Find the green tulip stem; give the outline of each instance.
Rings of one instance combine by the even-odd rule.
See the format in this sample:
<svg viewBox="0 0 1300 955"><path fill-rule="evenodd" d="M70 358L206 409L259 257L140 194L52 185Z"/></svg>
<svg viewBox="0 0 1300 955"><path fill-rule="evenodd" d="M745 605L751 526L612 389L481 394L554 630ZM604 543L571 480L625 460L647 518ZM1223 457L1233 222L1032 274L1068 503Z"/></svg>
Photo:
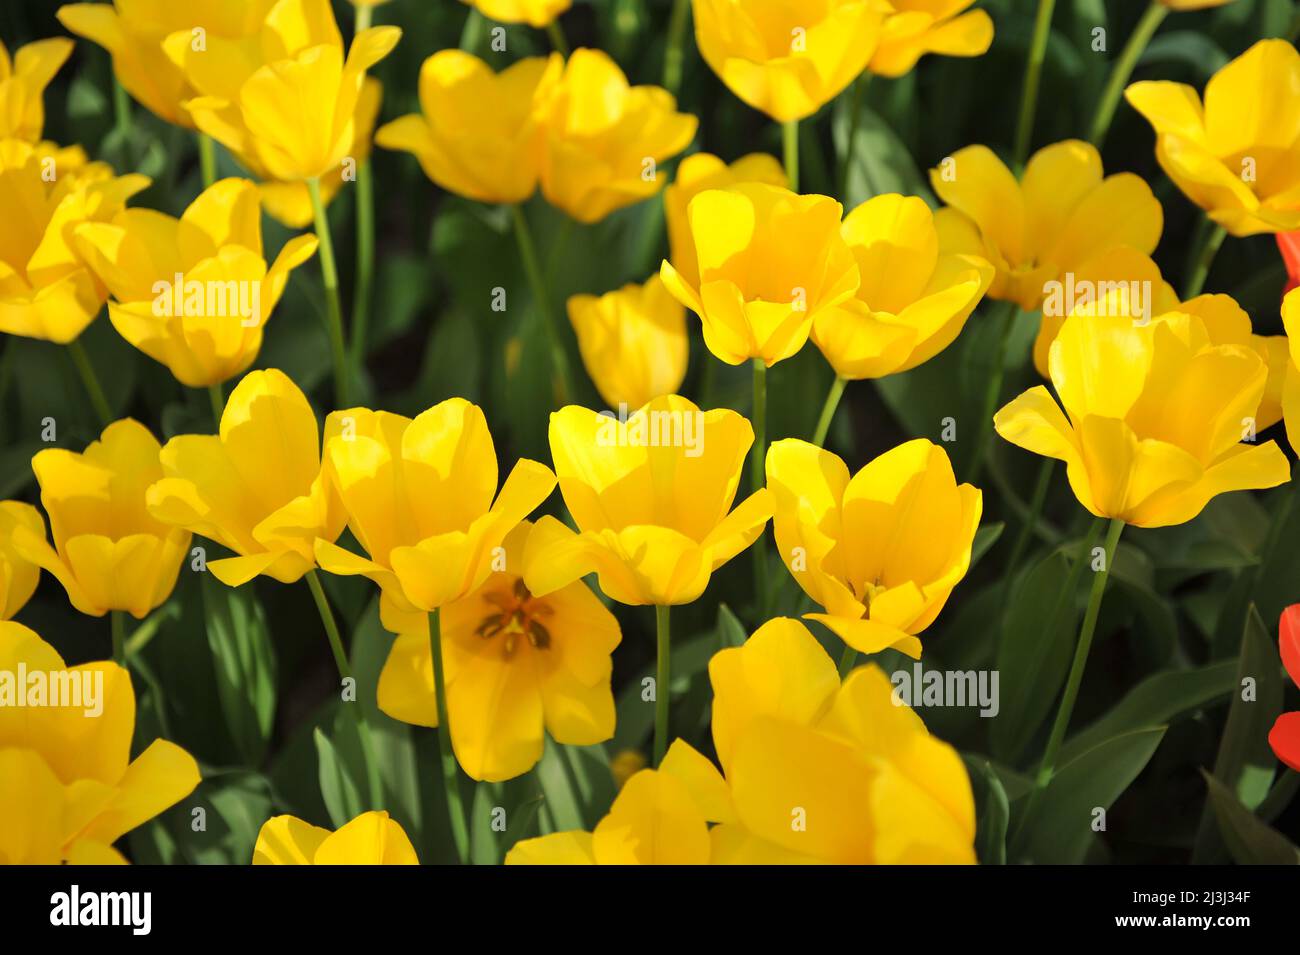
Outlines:
<svg viewBox="0 0 1300 955"><path fill-rule="evenodd" d="M219 382L210 386L206 389L208 394L215 426L219 433L225 402L222 385Z"/></svg>
<svg viewBox="0 0 1300 955"><path fill-rule="evenodd" d="M458 776L457 763L453 748L450 723L446 699L446 689L439 614L435 609L428 614L428 626L433 667L434 689L438 721L438 734L442 775L451 830L458 858L462 865L469 862L469 835Z"/></svg>
<svg viewBox="0 0 1300 955"><path fill-rule="evenodd" d="M1227 235L1226 229L1215 222L1207 233L1196 255L1190 275L1182 297L1186 301L1196 297L1202 293L1212 265Z"/></svg>
<svg viewBox="0 0 1300 955"><path fill-rule="evenodd" d="M559 24L558 18L552 20L546 27L547 33L554 50L567 60L570 54L570 51L562 29Z"/></svg>
<svg viewBox="0 0 1300 955"><path fill-rule="evenodd" d="M486 33L487 22L476 8L471 6L468 12L459 43L459 49L475 55Z"/></svg>
<svg viewBox="0 0 1300 955"><path fill-rule="evenodd" d="M120 666L126 666L125 612L120 610L111 610L110 615L111 641L112 647L112 659Z"/></svg>
<svg viewBox="0 0 1300 955"><path fill-rule="evenodd" d="M799 125L797 119L782 123L784 165L789 189L797 193L799 189Z"/></svg>
<svg viewBox="0 0 1300 955"><path fill-rule="evenodd" d="M204 189L210 188L216 182L216 162L214 141L209 135L199 132L197 136L200 167Z"/></svg>
<svg viewBox="0 0 1300 955"><path fill-rule="evenodd" d="M669 741L669 713L671 670L670 607L665 605L655 605L656 620L657 650L655 688L654 741L654 767L659 766L667 750Z"/></svg>
<svg viewBox="0 0 1300 955"><path fill-rule="evenodd" d="M364 364L370 302L373 287L375 244L373 173L370 164L367 160L357 168L355 203L356 245L356 279L354 287L350 348L351 370L359 378ZM372 24L373 7L361 5L356 8L354 35L369 29ZM477 13L471 8L471 14Z"/></svg>
<svg viewBox="0 0 1300 955"><path fill-rule="evenodd" d="M305 576L326 632L327 637L341 680L351 681L355 690L356 680L343 645L340 632L317 572L313 568ZM359 700L354 700L346 705L355 722L364 761L371 809L384 809L384 794L371 730Z"/></svg>
<svg viewBox="0 0 1300 955"><path fill-rule="evenodd" d="M336 400L340 408L350 407L349 380L337 270L327 215L321 195L319 178L310 178L307 183L313 209L316 235L319 243L319 254L327 305L327 325L334 368Z"/></svg>
<svg viewBox="0 0 1300 955"><path fill-rule="evenodd" d="M67 344L68 352L84 385L92 406L101 424L105 427L113 421L113 415L105 393L84 346L78 338Z"/></svg>
<svg viewBox="0 0 1300 955"><path fill-rule="evenodd" d="M1101 569L1095 572L1071 667L1058 711L1042 758L1017 829L1018 835L1028 831L1027 824L1043 792L1049 784L1055 771L1057 758L1066 734L1083 677L1095 631L1105 589L1121 535L1125 525L1123 519L1115 518L1110 520L1104 544L1104 563ZM1091 547L1096 535L1094 531L1084 542L1077 566L1092 560ZM1105 522L1105 518L1098 518L1095 523L1096 530Z"/></svg>
<svg viewBox="0 0 1300 955"><path fill-rule="evenodd" d="M823 447L847 383L847 379L837 376L832 384L820 414L813 437L812 442L819 447Z"/></svg>
<svg viewBox="0 0 1300 955"><path fill-rule="evenodd" d="M373 10L372 6L358 4L355 9L354 36L363 32L371 27L372 22Z"/></svg>
<svg viewBox="0 0 1300 955"><path fill-rule="evenodd" d="M688 10L690 5L689 0L674 0L669 20L663 72L663 87L676 97L680 88L683 74L684 56L684 39Z"/></svg>
<svg viewBox="0 0 1300 955"><path fill-rule="evenodd" d="M766 485L765 469L766 447L766 410L767 406L766 365L763 359L755 357L752 361L753 379L753 393L752 422L754 437L750 459L751 489L755 493ZM761 620L765 620L765 609L767 598L767 571L765 537L761 534L753 543L756 616Z"/></svg>
<svg viewBox="0 0 1300 955"><path fill-rule="evenodd" d="M534 306L541 319L543 331L549 343L556 380L554 384L559 404L564 405L574 393L568 360L550 304L549 291L525 213L520 205L512 205L512 210L515 232L521 258L534 300Z"/></svg>
<svg viewBox="0 0 1300 955"><path fill-rule="evenodd" d="M1016 134L1014 151L1015 167L1022 167L1028 156L1037 104L1041 76L1055 4L1055 0L1039 0L1036 18L1024 78Z"/></svg>
<svg viewBox="0 0 1300 955"><path fill-rule="evenodd" d="M1169 9L1156 0L1152 0L1114 64L1105 88L1099 101L1090 127L1089 140L1098 150L1102 147L1113 120L1116 109L1137 62L1168 13Z"/></svg>

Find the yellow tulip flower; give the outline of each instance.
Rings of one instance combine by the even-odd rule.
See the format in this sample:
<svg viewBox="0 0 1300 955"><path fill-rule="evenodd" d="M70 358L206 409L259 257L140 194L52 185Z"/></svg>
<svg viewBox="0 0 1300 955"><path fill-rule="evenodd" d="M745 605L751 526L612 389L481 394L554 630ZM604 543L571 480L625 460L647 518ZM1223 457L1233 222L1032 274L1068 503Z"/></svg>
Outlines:
<svg viewBox="0 0 1300 955"><path fill-rule="evenodd" d="M551 516L539 519L530 542L540 556L525 570L528 589L535 594L546 595L594 571L604 594L623 604L664 606L689 603L701 596L712 573L755 541L772 513L768 491L760 489L732 510L745 458L754 439L748 420L726 408L703 412L683 396L670 395L658 397L624 419L572 405L550 415L549 442L563 498L580 531L577 535Z"/></svg>
<svg viewBox="0 0 1300 955"><path fill-rule="evenodd" d="M1266 389L1268 366L1248 344L1215 344L1201 316L1179 311L1141 325L1115 305L1098 315L1074 313L1067 319L1050 350L1049 367L1060 405L1042 385L1027 391L996 413L995 428L1006 440L1030 451L1066 462L1069 481L1078 501L1093 514L1148 528L1179 524L1195 518L1213 496L1230 491L1273 487L1289 480L1289 465L1276 443L1242 444L1243 437L1253 441L1257 411Z"/></svg>
<svg viewBox="0 0 1300 955"><path fill-rule="evenodd" d="M123 208L128 198L149 186L149 178L133 174L117 177L105 162L87 163L80 146L62 150L48 143L33 145L14 140L0 142L0 219L8 224L0 241L0 332L65 344L76 339L97 315L108 293L76 250L73 238L77 227L84 223L109 221Z"/></svg>
<svg viewBox="0 0 1300 955"><path fill-rule="evenodd" d="M739 183L754 182L783 187L788 186L788 180L780 162L770 155L758 153L749 154L728 165L716 156L701 152L686 157L678 165L674 182L664 189L664 211L670 247L670 261L687 285L698 288L700 281L698 263L688 215L689 202L697 195L706 190L726 188Z"/></svg>
<svg viewBox="0 0 1300 955"><path fill-rule="evenodd" d="M1285 366L1284 389L1282 401L1288 439L1293 449L1300 449L1300 289L1294 289L1284 297L1281 310L1288 348Z"/></svg>
<svg viewBox="0 0 1300 955"><path fill-rule="evenodd" d="M0 672L42 674L51 688L58 682L74 688L72 698L58 705L0 706L0 819L0 861L56 864L61 860L99 864L125 862L111 845L122 836L186 797L201 780L196 760L174 743L158 739L131 760L136 704L130 676L125 668L107 660L68 668L56 650L30 629L9 621L0 624ZM21 859L23 844L34 857Z"/></svg>
<svg viewBox="0 0 1300 955"><path fill-rule="evenodd" d="M200 95L184 103L198 129L227 147L248 168L262 177L289 182L325 177L336 170L354 146L357 110L367 70L390 53L402 34L393 26L372 27L355 36L345 58L343 43L328 0L280 0L267 16L256 44L212 44L197 50L188 29L171 34L163 42L164 50Z"/></svg>
<svg viewBox="0 0 1300 955"><path fill-rule="evenodd" d="M891 647L919 659L922 644L917 636L932 623L968 569L973 541L982 512L982 492L969 484L958 485L945 449L921 438L907 442L873 459L852 477L840 457L802 440L788 439L773 443L766 459L767 481L775 502L774 531L781 558L802 589L826 612L806 615L823 623L859 652L872 653Z"/></svg>
<svg viewBox="0 0 1300 955"><path fill-rule="evenodd" d="M17 139L32 143L41 140L44 123L43 95L46 88L71 53L73 42L62 37L30 43L18 49L11 59L7 46L0 40L0 139Z"/></svg>
<svg viewBox="0 0 1300 955"><path fill-rule="evenodd" d="M710 660L715 745L725 774L681 739L674 742L659 769L634 774L593 832L568 831L519 842L506 857L506 864L814 864L974 863L975 804L963 762L952 748L930 736L918 716L895 702L889 678L874 665L857 669L842 685L834 663L803 625L783 617L766 623L741 647L721 651Z"/></svg>
<svg viewBox="0 0 1300 955"><path fill-rule="evenodd" d="M82 225L76 229L76 247L112 293L108 316L119 333L135 347L166 366L179 381L193 388L222 383L244 371L257 357L266 324L288 281L289 272L314 254L318 241L311 235L298 236L288 241L270 268L264 258L258 192L252 181L232 178L219 181L199 196L179 219L151 210L129 208L109 221Z"/></svg>
<svg viewBox="0 0 1300 955"><path fill-rule="evenodd" d="M239 586L262 573L284 583L293 583L315 567L314 539L336 540L343 528L346 516L321 471L320 442L316 417L306 397L286 375L273 369L251 372L241 380L227 399L218 435L183 435L170 439L160 452L164 478L148 488L147 503L151 516L223 544L239 556L208 562L208 569L227 586Z"/></svg>
<svg viewBox="0 0 1300 955"><path fill-rule="evenodd" d="M1300 54L1286 39L1261 40L1217 72L1206 85L1204 105L1193 87L1169 81L1138 82L1125 89L1126 100L1150 122L1156 134L1156 154L1161 167L1190 200L1205 210L1209 217L1236 237L1300 229L1300 185L1294 172L1300 163Z"/></svg>
<svg viewBox="0 0 1300 955"><path fill-rule="evenodd" d="M405 115L381 127L374 138L380 147L414 153L428 177L441 187L475 201L494 203L519 203L533 195L540 175L545 138L542 111L564 69L561 56L523 58L496 74L481 59L460 50L443 50L424 60L419 79L421 113Z"/></svg>
<svg viewBox="0 0 1300 955"><path fill-rule="evenodd" d="M361 814L333 833L290 815L275 816L265 822L259 832L252 859L252 865L419 865L415 850L401 825L384 811L370 811Z"/></svg>
<svg viewBox="0 0 1300 955"><path fill-rule="evenodd" d="M766 0L693 0L696 41L704 60L738 98L782 123L809 117L851 83L870 64L882 34L882 24L895 7L881 0L829 0L804 5Z"/></svg>
<svg viewBox="0 0 1300 955"><path fill-rule="evenodd" d="M661 264L661 276L671 294L701 317L706 346L718 359L733 365L760 357L768 367L800 351L821 311L849 302L859 286L859 272L852 253L840 235L841 204L826 196L799 196L783 188L754 183L741 183L725 189L704 191L691 200L687 212L699 269L699 282L693 285L666 260Z"/></svg>
<svg viewBox="0 0 1300 955"><path fill-rule="evenodd" d="M896 699L889 678L875 664L856 669L842 684L833 661L800 622L781 617L762 626L743 646L717 652L708 666L713 690L713 739L730 791L733 813L711 831L714 864L822 862L868 864L931 863L974 863L975 805L968 777L959 755L946 744L931 737L915 713ZM791 807L803 809L803 826L795 825Z"/></svg>
<svg viewBox="0 0 1300 955"><path fill-rule="evenodd" d="M192 129L194 124L183 104L197 93L180 68L165 53L162 43L170 35L183 32L186 42L204 51L234 50L255 39L278 0L246 0L234 5L225 0L188 0L184 3L139 3L128 0L115 0L111 3L77 3L60 6L56 17L69 31L94 42L111 53L115 75L131 96L164 121Z"/></svg>
<svg viewBox="0 0 1300 955"><path fill-rule="evenodd" d="M891 194L874 197L853 210L845 219L840 230L856 261L861 282L854 297L840 307L820 310L811 329L812 339L840 378L851 379L876 378L907 371L935 356L956 338L993 280L994 268L980 257L941 252L931 211L921 199Z"/></svg>
<svg viewBox="0 0 1300 955"><path fill-rule="evenodd" d="M686 149L694 137L698 121L694 116L677 112L674 96L656 86L629 86L623 71L602 50L578 49L570 57L546 109L547 142L542 169L542 189L547 201L583 224L595 223L614 211L655 195L663 184L656 165Z"/></svg>
<svg viewBox="0 0 1300 955"><path fill-rule="evenodd" d="M481 408L456 397L442 402L413 418L361 408L333 412L326 421L324 467L343 501L350 529L369 557L360 556L320 538L314 543L318 566L332 574L366 576L381 587L381 615L386 627L394 633L427 632L427 614L480 588L501 558L504 537L550 495L556 476L542 464L521 458L497 494L498 468L494 444Z"/></svg>
<svg viewBox="0 0 1300 955"><path fill-rule="evenodd" d="M684 307L671 296L657 274L641 285L631 283L601 296L581 294L568 298L567 309L587 372L610 408L639 408L657 396L675 393L684 379L689 359Z"/></svg>
<svg viewBox="0 0 1300 955"><path fill-rule="evenodd" d="M357 170L369 161L376 121L381 107L383 89L380 80L367 76L358 97L354 117L354 133L352 145L344 162L320 180L320 190L323 205L328 206L343 188L344 184L355 179ZM314 216L308 184L302 181L281 182L272 180L258 182L258 189L264 211L273 218L290 229L300 230L313 225Z"/></svg>
<svg viewBox="0 0 1300 955"><path fill-rule="evenodd" d="M189 532L165 525L148 514L145 495L149 486L163 477L159 444L147 428L130 418L112 423L80 454L62 448L38 451L31 463L41 490L41 501L49 518L54 547L32 528L17 527L11 541L20 555L53 575L65 589L73 606L82 613L98 617L113 609L127 611L141 619L167 599L173 589L190 541Z"/></svg>
<svg viewBox="0 0 1300 955"><path fill-rule="evenodd" d="M546 27L560 14L569 9L572 0L461 0L476 8L485 16L498 21L508 23L526 23L536 28Z"/></svg>
<svg viewBox="0 0 1300 955"><path fill-rule="evenodd" d="M533 557L527 543L534 525L524 520L504 538L501 565L478 590L445 606L441 612L441 633L445 657L448 711L455 757L467 774L475 780L502 781L530 771L542 756L545 732L566 745L591 745L611 738L615 724L611 654L622 638L617 620L583 582L576 581L543 597L532 596L524 582L525 562ZM379 709L397 720L430 728L438 725L430 641L424 633L399 634L390 651L378 683Z"/></svg>
<svg viewBox="0 0 1300 955"><path fill-rule="evenodd" d="M46 534L44 520L37 509L28 504L16 501L0 501L0 621L11 619L31 598L39 581L40 568L22 556L14 546L12 538L17 528L24 527L37 536L43 538Z"/></svg>
<svg viewBox="0 0 1300 955"><path fill-rule="evenodd" d="M1094 258L1073 280L1076 288L1088 288L1088 300L1076 302L1076 309L1100 309L1099 302L1113 301L1118 313L1137 321L1150 321L1174 313L1196 314L1202 319L1212 344L1242 344L1255 350L1268 367L1268 383L1257 414L1257 430L1262 431L1282 419L1282 398L1288 363L1286 335L1264 336L1253 333L1250 317L1227 295L1201 295L1183 304L1170 284L1163 280L1159 268L1150 258L1129 247L1119 247ZM1033 351L1034 364L1040 375L1050 380L1050 349L1067 317L1046 302Z"/></svg>
<svg viewBox="0 0 1300 955"><path fill-rule="evenodd" d="M1103 178L1100 155L1092 145L1071 139L1042 148L1030 158L1020 182L993 152L984 146L965 147L929 172L933 189L948 206L935 214L943 250L980 256L998 269L988 294L992 298L1014 302L1026 311L1037 311L1043 302L1047 283L1089 270L1089 260L1119 246L1129 246L1146 255L1153 252L1163 229L1163 211L1147 184L1135 174L1121 173Z"/></svg>
<svg viewBox="0 0 1300 955"><path fill-rule="evenodd" d="M985 10L967 10L976 0L890 0L895 10L884 22L878 45L869 65L871 72L877 75L894 78L902 76L912 70L921 56L930 53L948 56L967 57L981 56L988 51L995 31L992 20Z"/></svg>

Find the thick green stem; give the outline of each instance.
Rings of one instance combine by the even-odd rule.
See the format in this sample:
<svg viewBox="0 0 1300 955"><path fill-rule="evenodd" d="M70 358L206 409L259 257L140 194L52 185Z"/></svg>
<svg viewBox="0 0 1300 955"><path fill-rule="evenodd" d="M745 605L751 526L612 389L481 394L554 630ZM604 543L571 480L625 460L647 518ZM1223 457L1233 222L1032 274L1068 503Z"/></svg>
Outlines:
<svg viewBox="0 0 1300 955"><path fill-rule="evenodd" d="M797 193L799 189L799 151L798 120L790 120L782 125L784 166L790 190Z"/></svg>
<svg viewBox="0 0 1300 955"><path fill-rule="evenodd" d="M106 426L112 421L113 415L104 391L88 355L79 338L67 344L68 352L84 385L93 408L102 425Z"/></svg>
<svg viewBox="0 0 1300 955"><path fill-rule="evenodd" d="M358 376L365 360L368 321L373 284L375 255L374 194L372 169L367 161L358 170L356 201L357 248L356 263L356 277L352 318L352 365Z"/></svg>
<svg viewBox="0 0 1300 955"><path fill-rule="evenodd" d="M459 44L461 50L471 53L476 53L481 43L486 30L486 21L482 14L474 7L470 7L462 32Z"/></svg>
<svg viewBox="0 0 1300 955"><path fill-rule="evenodd" d="M1095 573L1072 664L1058 711L1017 830L1018 835L1028 831L1028 823L1042 793L1050 783L1056 767L1056 760L1067 731L1088 659L1105 589L1120 537L1125 526L1123 520L1115 518L1109 522L1104 547L1104 562L1102 568ZM1080 561L1090 560L1091 554L1080 554ZM1105 518L1097 518L1098 526L1105 522Z"/></svg>
<svg viewBox="0 0 1300 955"><path fill-rule="evenodd" d="M832 384L820 414L813 437L812 442L819 447L823 447L837 409L847 384L847 379L837 376Z"/></svg>
<svg viewBox="0 0 1300 955"><path fill-rule="evenodd" d="M1215 223L1206 234L1203 243L1198 251L1182 297L1184 301L1197 297L1203 290L1214 260L1226 237L1227 233L1224 227Z"/></svg>
<svg viewBox="0 0 1300 955"><path fill-rule="evenodd" d="M306 574L306 579L321 618L334 659L341 679L351 681L355 689L356 681L343 645L340 632L317 572L314 568ZM382 809L384 798L378 763L371 731L359 701L354 701L349 708L355 721L365 766L370 801L372 809Z"/></svg>
<svg viewBox="0 0 1300 955"><path fill-rule="evenodd" d="M112 651L112 659L120 666L126 666L126 659L125 612L120 610L112 610L110 614L110 620Z"/></svg>
<svg viewBox="0 0 1300 955"><path fill-rule="evenodd" d="M976 485L981 476L993 428L993 418L996 413L1004 379L1007 347L1014 330L1019 309L1015 303L1007 302L1002 309L993 362L988 372L985 394L977 427L974 449L970 460L966 481Z"/></svg>
<svg viewBox="0 0 1300 955"><path fill-rule="evenodd" d="M753 358L752 363L753 375L752 379L753 393L752 423L754 438L750 460L751 488L754 493L766 485L765 468L766 446L766 366L762 358ZM765 610L767 599L767 568L765 538L761 534L752 546L754 557L755 603L759 619L765 619Z"/></svg>
<svg viewBox="0 0 1300 955"><path fill-rule="evenodd" d="M1028 155L1036 110L1043 63L1045 58L1055 0L1039 0L1038 7L1025 74L1016 132L1014 155L1016 167L1022 167Z"/></svg>
<svg viewBox="0 0 1300 955"><path fill-rule="evenodd" d="M220 383L208 386L207 391L211 407L214 423L219 432L225 403L222 386Z"/></svg>
<svg viewBox="0 0 1300 955"><path fill-rule="evenodd" d="M321 195L319 178L307 179L314 217L315 231L319 244L319 255L327 303L327 324L334 369L336 400L340 408L350 407L349 378L337 271L327 215Z"/></svg>
<svg viewBox="0 0 1300 955"><path fill-rule="evenodd" d="M838 666L838 671L841 681L848 676L857 660L858 652L854 647L846 644Z"/></svg>
<svg viewBox="0 0 1300 955"><path fill-rule="evenodd" d="M669 740L669 713L671 670L670 606L656 606L657 661L656 666L654 734L654 766L658 767L667 751Z"/></svg>
<svg viewBox="0 0 1300 955"><path fill-rule="evenodd" d="M668 26L667 43L665 54L663 76L663 86L676 97L681 85L684 60L684 38L688 12L690 5L689 0L674 0Z"/></svg>
<svg viewBox="0 0 1300 955"><path fill-rule="evenodd" d="M216 162L214 142L211 137L203 133L197 133L200 167L203 184L205 190L213 185L216 180Z"/></svg>
<svg viewBox="0 0 1300 955"><path fill-rule="evenodd" d="M559 24L558 18L551 20L546 29L550 40L554 50L567 59L570 53L569 48L562 29Z"/></svg>
<svg viewBox="0 0 1300 955"><path fill-rule="evenodd" d="M564 405L574 393L567 354L564 349L550 303L549 289L544 276L524 211L521 206L515 204L512 208L516 237L525 271L534 299L534 305L541 317L544 333L548 340L556 379L555 384L559 404Z"/></svg>
<svg viewBox="0 0 1300 955"><path fill-rule="evenodd" d="M436 610L429 613L428 623L433 669L435 698L438 720L438 732L441 768L448 813L454 843L459 861L465 865L469 859L469 833L459 784L457 764L452 743L450 721L447 708L445 679L439 614Z"/></svg>
<svg viewBox="0 0 1300 955"><path fill-rule="evenodd" d="M1098 103L1090 129L1089 139L1091 143L1100 149L1104 142L1123 92L1138 60L1169 11L1159 0L1152 0L1112 68L1107 84Z"/></svg>

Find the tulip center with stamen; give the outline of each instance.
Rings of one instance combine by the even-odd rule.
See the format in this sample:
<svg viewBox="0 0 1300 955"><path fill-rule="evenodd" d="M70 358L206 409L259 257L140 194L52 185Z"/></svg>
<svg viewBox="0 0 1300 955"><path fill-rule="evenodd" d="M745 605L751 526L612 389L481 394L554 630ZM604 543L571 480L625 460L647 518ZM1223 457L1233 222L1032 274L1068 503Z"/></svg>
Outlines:
<svg viewBox="0 0 1300 955"><path fill-rule="evenodd" d="M516 580L511 589L485 594L484 600L496 610L484 618L474 632L485 640L503 636L503 657L509 659L514 655L520 636L524 637L535 649L544 650L550 648L551 638L549 631L537 618L551 615L553 609L540 599L532 596L521 578Z"/></svg>

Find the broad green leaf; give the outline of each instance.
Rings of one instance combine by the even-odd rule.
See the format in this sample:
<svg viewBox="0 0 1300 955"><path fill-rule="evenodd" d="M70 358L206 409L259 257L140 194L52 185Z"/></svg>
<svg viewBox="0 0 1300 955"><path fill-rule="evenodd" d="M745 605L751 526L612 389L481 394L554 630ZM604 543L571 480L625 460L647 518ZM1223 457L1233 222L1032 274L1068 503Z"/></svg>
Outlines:
<svg viewBox="0 0 1300 955"><path fill-rule="evenodd" d="M1000 779L989 762L976 755L963 755L975 794L977 822L976 847L978 860L984 864L1002 865L1006 863L1006 844L1009 816L1009 802L1007 793Z"/></svg>
<svg viewBox="0 0 1300 955"><path fill-rule="evenodd" d="M476 865L495 865L501 861L502 855L499 836L493 825L498 825L504 808L499 805L501 793L499 784L480 781L475 784L470 814L470 861Z"/></svg>
<svg viewBox="0 0 1300 955"><path fill-rule="evenodd" d="M735 615L725 603L719 605L717 630L719 643L723 648L743 646L748 637L746 630Z"/></svg>
<svg viewBox="0 0 1300 955"><path fill-rule="evenodd" d="M564 831L584 828L584 810L559 745L547 736L543 755L536 768L536 775L545 799L543 809L553 831Z"/></svg>
<svg viewBox="0 0 1300 955"><path fill-rule="evenodd" d="M972 545L969 567L972 570L997 542L1001 538L1006 526L1005 522L996 522L983 525L977 529Z"/></svg>
<svg viewBox="0 0 1300 955"><path fill-rule="evenodd" d="M320 790L334 828L339 828L359 815L363 810L359 781L353 777L345 763L341 760L333 742L319 728L313 733L317 753Z"/></svg>
<svg viewBox="0 0 1300 955"><path fill-rule="evenodd" d="M276 657L264 613L252 587L228 588L206 572L201 579L207 638L214 664L220 701L227 727L247 766L260 766L271 731L276 705Z"/></svg>
<svg viewBox="0 0 1300 955"><path fill-rule="evenodd" d="M1104 741L1059 767L1045 790L1026 836L1027 855L1033 862L1043 864L1075 864L1082 862L1099 823L1098 810L1107 811L1146 766L1164 735L1165 726L1129 732Z"/></svg>
<svg viewBox="0 0 1300 955"><path fill-rule="evenodd" d="M1202 770L1208 789L1208 801L1217 822L1218 831L1234 861L1239 864L1260 865L1300 865L1300 849L1279 832L1260 819L1237 799L1230 789L1212 775Z"/></svg>

